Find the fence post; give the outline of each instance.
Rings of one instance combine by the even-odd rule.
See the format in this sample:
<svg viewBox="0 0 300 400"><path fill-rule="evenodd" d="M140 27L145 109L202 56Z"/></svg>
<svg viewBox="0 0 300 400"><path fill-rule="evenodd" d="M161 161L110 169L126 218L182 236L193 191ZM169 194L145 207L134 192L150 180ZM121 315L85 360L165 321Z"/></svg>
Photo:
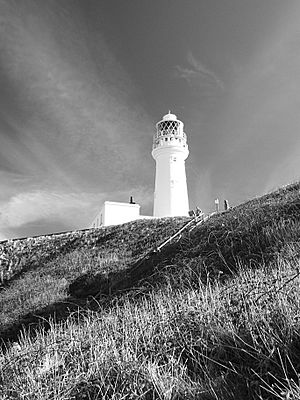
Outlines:
<svg viewBox="0 0 300 400"><path fill-rule="evenodd" d="M215 208L216 212L219 212L219 200L217 197L215 200Z"/></svg>
<svg viewBox="0 0 300 400"><path fill-rule="evenodd" d="M224 200L224 209L225 211L229 210L229 204L228 200Z"/></svg>

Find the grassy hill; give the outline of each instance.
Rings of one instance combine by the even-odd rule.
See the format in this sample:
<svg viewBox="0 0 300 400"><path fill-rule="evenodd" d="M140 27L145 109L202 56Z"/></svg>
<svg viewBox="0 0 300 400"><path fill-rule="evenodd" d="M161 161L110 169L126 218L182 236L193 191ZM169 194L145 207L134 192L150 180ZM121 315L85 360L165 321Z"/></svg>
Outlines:
<svg viewBox="0 0 300 400"><path fill-rule="evenodd" d="M300 371L300 264L300 184L296 183L222 213L216 214L192 230L185 231L178 241L172 242L157 252L152 250L187 223L188 219L174 218L138 221L119 226L45 237L17 243L2 244L3 250L16 262L3 272L3 283L0 292L0 330L3 348L0 352L0 399L165 399L242 399L300 399L299 375Z"/></svg>

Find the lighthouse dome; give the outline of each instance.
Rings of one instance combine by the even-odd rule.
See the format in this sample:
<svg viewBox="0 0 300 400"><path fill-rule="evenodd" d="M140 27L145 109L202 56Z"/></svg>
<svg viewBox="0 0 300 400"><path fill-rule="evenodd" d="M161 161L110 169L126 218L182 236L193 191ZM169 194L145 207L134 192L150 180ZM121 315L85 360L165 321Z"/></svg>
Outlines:
<svg viewBox="0 0 300 400"><path fill-rule="evenodd" d="M168 114L167 114L163 116L163 121L177 120L177 116L174 114L172 114L169 110Z"/></svg>

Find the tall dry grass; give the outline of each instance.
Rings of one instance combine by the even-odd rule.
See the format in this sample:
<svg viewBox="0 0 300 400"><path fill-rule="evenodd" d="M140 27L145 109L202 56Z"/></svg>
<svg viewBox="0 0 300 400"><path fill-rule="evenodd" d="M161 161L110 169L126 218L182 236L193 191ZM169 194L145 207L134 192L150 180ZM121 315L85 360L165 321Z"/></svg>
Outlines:
<svg viewBox="0 0 300 400"><path fill-rule="evenodd" d="M98 312L84 311L72 314L64 323L57 324L53 321L47 335L42 329L33 340L24 333L19 342L14 343L8 351L1 354L1 386L3 399L17 398L32 399L167 399L271 399L300 398L298 375L300 359L299 320L299 259L295 258L289 263L279 257L272 267L250 270L241 265L232 280L222 284L216 281L203 284L199 276L197 288L194 281L190 288L179 290L168 286L138 298L131 292L107 308L99 308Z"/></svg>
<svg viewBox="0 0 300 400"><path fill-rule="evenodd" d="M117 232L112 241L101 244L102 253L98 252L99 260L79 249L56 260L56 264L47 264L48 272L53 268L45 295L66 296L68 283L79 274L118 273L118 283L108 297L95 299L93 310L88 307L89 298L87 293L86 303L78 303L74 310L62 319L47 317L47 331L42 325L34 335L26 328L18 339L2 348L0 355L0 399L115 399L159 399L163 400L196 399L242 400L259 399L300 400L299 374L300 370L300 341L299 196L299 183L212 218L204 225L183 236L180 242L169 246L142 265L144 276L135 277L136 269L130 269L130 262L137 259L140 251L144 256L146 243L154 243L147 229L140 245L138 241L140 234L138 229L132 229L132 236L127 241L129 247L131 238L136 238L137 246L130 256L123 243L118 243L124 233ZM39 271L42 283L27 274L4 293L5 304L18 300L18 294L28 292L24 298L19 297L24 313L30 306L27 295L37 302L42 294L42 287L46 288L47 268ZM17 284L23 287L10 298L11 291ZM9 318L13 308L5 309L3 316ZM122 276L128 281L125 289L122 283ZM17 311L14 320L23 314Z"/></svg>

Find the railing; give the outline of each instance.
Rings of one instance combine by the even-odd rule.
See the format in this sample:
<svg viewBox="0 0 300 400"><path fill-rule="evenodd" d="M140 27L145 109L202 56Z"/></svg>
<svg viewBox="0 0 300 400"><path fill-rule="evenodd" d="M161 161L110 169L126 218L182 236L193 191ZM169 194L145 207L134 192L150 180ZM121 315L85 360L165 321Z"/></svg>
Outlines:
<svg viewBox="0 0 300 400"><path fill-rule="evenodd" d="M210 218L210 215L206 216L205 217L203 213L199 215L197 215L190 221L181 228L173 235L171 236L161 244L153 250L155 251L153 252L158 252L164 247L175 239L180 237L181 234L188 229L189 233L190 232L196 228L196 227L205 222Z"/></svg>
<svg viewBox="0 0 300 400"><path fill-rule="evenodd" d="M183 131L182 133L178 132L157 132L154 136L154 140L156 139L163 138L168 136L171 137L183 138L183 139L187 140L187 136Z"/></svg>
<svg viewBox="0 0 300 400"><path fill-rule="evenodd" d="M134 267L131 272L133 272L139 269L146 260L153 255L158 253L166 246L172 242L176 241L180 239L182 234L186 231L190 232L198 226L206 221L210 218L210 215L204 217L203 213L199 214L201 215L196 215L174 234L162 242L160 245L153 248L148 251L139 261Z"/></svg>
<svg viewBox="0 0 300 400"><path fill-rule="evenodd" d="M160 139L153 143L152 149L154 149L158 147L171 146L175 146L187 148L188 146L185 139L180 137L168 136L163 137L165 138Z"/></svg>

